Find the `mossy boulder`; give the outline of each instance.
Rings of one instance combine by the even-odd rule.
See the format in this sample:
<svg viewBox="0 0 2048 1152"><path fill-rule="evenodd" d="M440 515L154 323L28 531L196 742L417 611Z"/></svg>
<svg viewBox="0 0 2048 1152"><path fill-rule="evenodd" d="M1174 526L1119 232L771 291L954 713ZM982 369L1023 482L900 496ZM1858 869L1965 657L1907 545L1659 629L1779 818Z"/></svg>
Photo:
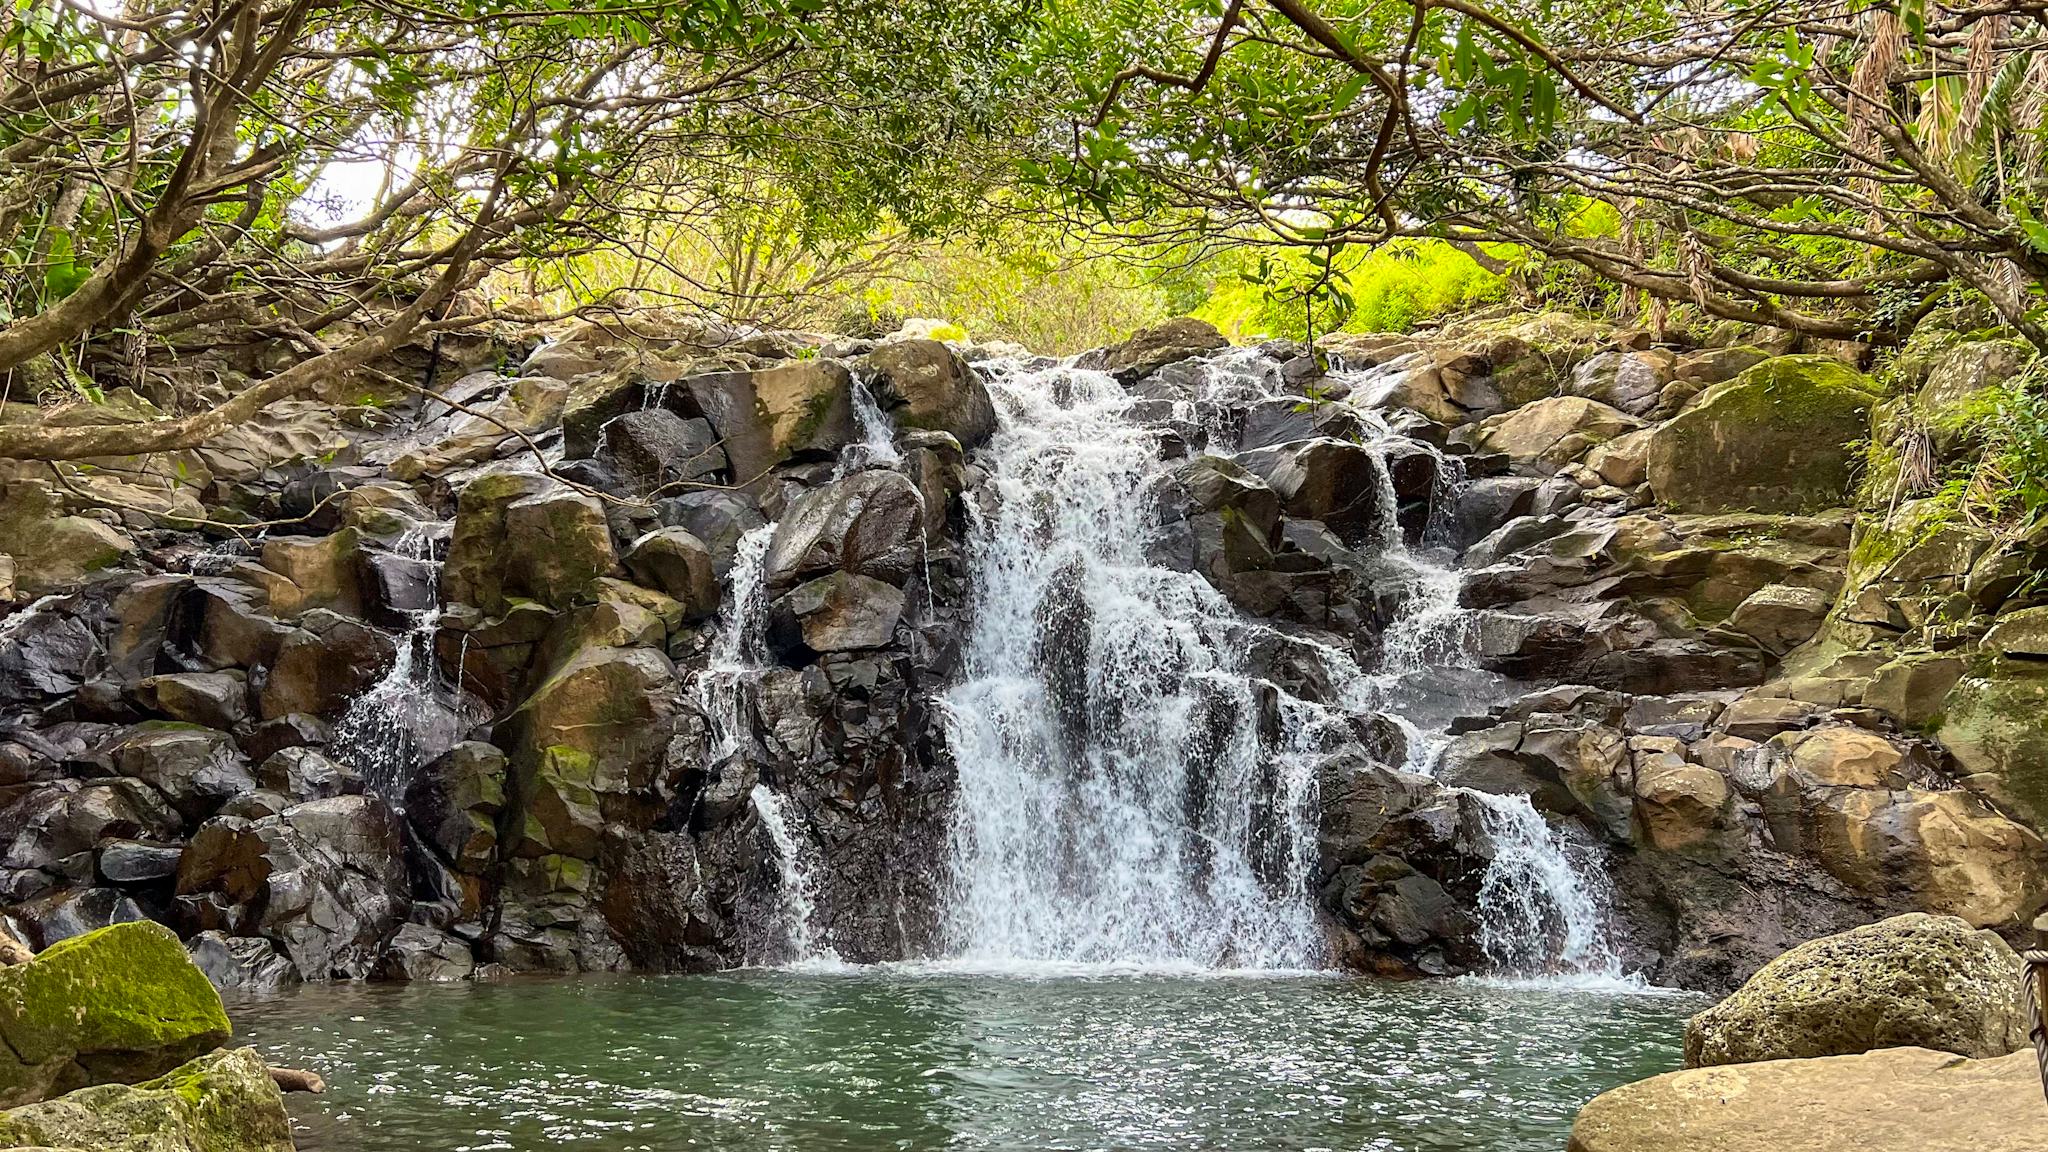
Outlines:
<svg viewBox="0 0 2048 1152"><path fill-rule="evenodd" d="M0 1145L17 1148L89 1149L93 1152L293 1152L290 1116L262 1058L253 1049L228 1049L202 1055L158 1077L135 1085L111 1084L85 1088L56 1099L0 1112Z"/></svg>
<svg viewBox="0 0 2048 1152"><path fill-rule="evenodd" d="M470 604L493 616L502 614L518 600L534 600L558 609L587 599L595 581L614 572L617 565L602 505L543 476L524 473L496 473L477 478L458 496L456 520L441 583L448 601Z"/></svg>
<svg viewBox="0 0 2048 1152"><path fill-rule="evenodd" d="M591 784L598 792L617 794L648 787L671 734L676 708L675 668L662 652L646 647L589 646L566 658L498 728L513 762L514 791L522 801L531 794L527 787L542 760L560 747L593 756Z"/></svg>
<svg viewBox="0 0 2048 1152"><path fill-rule="evenodd" d="M1871 381L1847 365L1827 356L1790 356L1770 359L1701 394L1680 414L1656 429L1650 439L1647 473L1654 494L1666 505L1678 511L1730 511L1801 512L1842 505L1848 500L1857 456L1853 444L1867 435L1870 410L1877 400Z"/></svg>
<svg viewBox="0 0 2048 1152"><path fill-rule="evenodd" d="M120 563L136 551L134 542L124 533L100 521L83 516L65 515L61 500L49 485L36 481L20 481L0 486L0 537L13 561L15 595L36 597L79 583L92 574Z"/></svg>
<svg viewBox="0 0 2048 1152"><path fill-rule="evenodd" d="M1979 674L1965 676L1956 682L1942 704L1937 736L1964 770L1964 783L2038 829L2048 828L2048 670L2036 670L2014 661L1993 661Z"/></svg>
<svg viewBox="0 0 2048 1152"><path fill-rule="evenodd" d="M1926 378L1915 396L1916 403L1924 415L1937 420L1952 411L1956 405L1986 389L2004 382L2022 369L2033 352L2021 341L1987 340L1965 342L1936 353L1928 364Z"/></svg>
<svg viewBox="0 0 2048 1152"><path fill-rule="evenodd" d="M152 921L119 924L57 942L28 962L0 970L0 1105L16 1106L89 1085L146 1078L164 1072L227 1041L232 1032L218 994L171 931Z"/></svg>
<svg viewBox="0 0 2048 1152"><path fill-rule="evenodd" d="M506 606L507 592L503 562L506 510L515 502L547 490L548 478L530 473L489 473L472 481L458 493L455 520L442 577L444 596L451 602L471 604L495 616Z"/></svg>
<svg viewBox="0 0 2048 1152"><path fill-rule="evenodd" d="M2020 991L2020 958L1994 931L1973 928L1959 918L1911 913L1799 945L1766 965L1729 998L1691 1018L1686 1027L1686 1064L1690 1067L1852 1054L1879 1048L1919 1046L1976 1058L2002 1056L2028 1044Z"/></svg>
<svg viewBox="0 0 2048 1152"><path fill-rule="evenodd" d="M596 579L612 574L618 567L603 506L597 499L567 490L552 490L516 500L505 509L506 547L504 562L507 579L516 590L557 609L586 601Z"/></svg>

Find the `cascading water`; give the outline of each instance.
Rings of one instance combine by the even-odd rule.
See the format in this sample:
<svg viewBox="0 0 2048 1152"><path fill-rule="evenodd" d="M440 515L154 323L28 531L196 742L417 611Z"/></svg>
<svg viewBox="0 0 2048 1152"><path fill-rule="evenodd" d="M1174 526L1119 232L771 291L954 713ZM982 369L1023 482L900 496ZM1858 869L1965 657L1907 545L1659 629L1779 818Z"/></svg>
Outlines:
<svg viewBox="0 0 2048 1152"><path fill-rule="evenodd" d="M763 632L766 601L765 560L776 527L771 523L751 530L740 538L730 575L732 594L722 609L717 643L693 687L697 704L711 729L710 762L717 763L743 752L750 732L754 693L769 665ZM781 797L766 783L756 783L749 795L777 862L780 932L786 962L836 961L832 951L818 947L811 926L815 903L799 838L788 819Z"/></svg>
<svg viewBox="0 0 2048 1152"><path fill-rule="evenodd" d="M1377 530L1379 579L1399 581L1401 609L1384 633L1378 665L1364 673L1344 653L1299 636L1287 641L1314 651L1338 687L1334 707L1291 697L1245 667L1251 638L1271 629L1242 617L1201 577L1157 567L1146 556L1157 530L1158 430L1128 416L1133 399L1109 376L1063 367L1035 371L999 364L985 366L1003 426L985 456L998 497L992 512L975 516L968 553L978 600L962 681L943 701L960 783L953 837L953 895L945 923L950 953L968 963L1061 962L1267 967L1312 966L1320 950L1310 886L1315 866L1313 765L1346 713L1382 712L1408 732L1409 770L1433 770L1449 720L1503 697L1507 686L1472 660L1476 615L1458 606L1459 578L1436 530L1411 549L1390 514L1396 503L1388 469L1379 468L1387 519ZM1605 882L1594 860L1580 860L1524 797L1479 796L1494 856L1481 887L1482 941L1499 974L1579 982L1620 977L1607 939ZM1195 400L1175 403L1176 415L1227 443L1229 407L1290 397L1271 370L1248 370L1251 358L1226 354L1199 368ZM1374 414L1361 411L1370 445L1392 436ZM1259 735L1262 704L1279 717L1278 734Z"/></svg>
<svg viewBox="0 0 2048 1152"><path fill-rule="evenodd" d="M816 905L801 846L791 828L780 797L766 784L757 784L751 791L750 798L777 858L781 905L781 935L787 958L794 963L837 963L838 957L831 949L819 947L815 941L811 922Z"/></svg>
<svg viewBox="0 0 2048 1152"><path fill-rule="evenodd" d="M1274 691L1242 666L1251 626L1202 578L1149 563L1160 461L1155 432L1124 416L1133 399L1108 375L1064 368L1030 372L999 366L989 372L991 392L1005 420L987 454L999 500L992 514L973 523L969 550L978 599L962 682L945 696L944 711L959 778L953 849L953 898L944 924L951 954L969 962L1124 963L1213 967L1304 967L1316 962L1319 940L1311 899L1315 797L1305 758L1284 756L1259 736L1261 697Z"/></svg>
<svg viewBox="0 0 2048 1152"><path fill-rule="evenodd" d="M864 380L856 379L851 389L853 414L861 439L842 448L836 472L841 477L872 467L897 467L904 458L894 442L896 430L893 422L874 397L869 384Z"/></svg>
<svg viewBox="0 0 2048 1152"><path fill-rule="evenodd" d="M1627 982L1607 929L1611 896L1597 860L1585 859L1536 811L1526 796L1473 793L1484 806L1483 825L1494 852L1478 893L1482 945L1497 974L1513 980L1559 984L1617 984Z"/></svg>
<svg viewBox="0 0 2048 1152"><path fill-rule="evenodd" d="M1621 962L1612 945L1608 921L1612 901L1606 875L1592 854L1559 834L1524 795L1499 795L1467 790L1483 807L1482 825L1493 852L1479 890L1481 944L1496 974L1510 979L1563 984L1617 984L1625 982ZM1459 574L1447 564L1451 553L1439 543L1443 527L1436 512L1454 505L1458 467L1440 458L1430 526L1424 529L1422 548L1409 548L1398 532L1385 539L1386 558L1404 585L1401 610L1382 635L1380 663L1346 696L1352 707L1370 707L1397 719L1408 738L1408 770L1433 774L1445 743L1444 728L1450 718L1506 697L1509 684L1477 668L1473 655L1480 614L1459 606Z"/></svg>
<svg viewBox="0 0 2048 1152"><path fill-rule="evenodd" d="M334 746L363 772L372 789L394 803L400 803L411 774L425 758L430 745L452 744L456 730L463 726L464 704L458 684L452 707L440 700L434 645L441 616L438 591L440 562L434 558L433 539L422 526L407 530L392 546L392 552L425 565L434 585L430 607L406 612L408 628L396 638L393 663L380 679L352 702L334 729Z"/></svg>
<svg viewBox="0 0 2048 1152"><path fill-rule="evenodd" d="M750 530L740 538L730 572L731 596L722 608L717 643L694 685L697 705L711 727L710 761L717 762L740 751L751 728L751 693L766 668L767 655L762 630L766 596L764 564L775 526L771 523Z"/></svg>

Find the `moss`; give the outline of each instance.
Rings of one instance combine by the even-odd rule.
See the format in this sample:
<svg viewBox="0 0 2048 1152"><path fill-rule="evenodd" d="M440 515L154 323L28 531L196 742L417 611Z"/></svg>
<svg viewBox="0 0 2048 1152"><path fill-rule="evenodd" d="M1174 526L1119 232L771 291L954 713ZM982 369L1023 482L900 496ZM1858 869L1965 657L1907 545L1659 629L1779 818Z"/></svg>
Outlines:
<svg viewBox="0 0 2048 1152"><path fill-rule="evenodd" d="M545 778L555 782L589 786L595 778L595 758L591 753L564 745L551 745L543 750L539 772Z"/></svg>
<svg viewBox="0 0 2048 1152"><path fill-rule="evenodd" d="M82 1089L65 1097L0 1114L0 1145L84 1148L108 1152L291 1152L291 1120L261 1058L250 1049L227 1049L203 1055L160 1076L135 1085L112 1084Z"/></svg>
<svg viewBox="0 0 2048 1152"><path fill-rule="evenodd" d="M1676 509L1706 511L1751 508L1761 511L1796 512L1842 504L1855 470L1856 444L1866 437L1869 409L1876 400L1866 377L1828 356L1776 357L1753 366L1736 379L1708 390L1692 407L1650 434L1649 476L1659 498Z"/></svg>
<svg viewBox="0 0 2048 1152"><path fill-rule="evenodd" d="M1997 660L1972 667L1972 674L1959 681L1945 700L1939 738L1968 773L1984 777L2013 809L2035 829L2048 828L2048 677L2009 661Z"/></svg>
<svg viewBox="0 0 2048 1152"><path fill-rule="evenodd" d="M35 1080L48 1080L62 1088L135 1073L152 1074L228 1040L232 1030L215 989L186 954L177 937L161 925L142 920L101 929L53 944L26 964L0 969L0 1039L19 1058L20 1066L0 1066L0 1104L18 1103Z"/></svg>

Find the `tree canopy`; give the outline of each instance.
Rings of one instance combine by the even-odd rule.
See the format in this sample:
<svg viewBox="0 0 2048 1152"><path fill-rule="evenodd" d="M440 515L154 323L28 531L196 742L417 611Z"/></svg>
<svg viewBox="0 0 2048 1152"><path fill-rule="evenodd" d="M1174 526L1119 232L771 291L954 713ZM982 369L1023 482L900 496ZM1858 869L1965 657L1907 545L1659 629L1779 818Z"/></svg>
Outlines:
<svg viewBox="0 0 2048 1152"><path fill-rule="evenodd" d="M622 242L637 223L683 216L767 181L787 208L785 225L807 240L864 234L886 217L897 227L935 229L977 200L979 154L963 145L1001 132L1004 108L989 83L1028 10L1014 0L697 0L654 4L631 0L211 0L103 5L23 0L0 35L0 262L11 269L0 305L0 369L19 400L48 389L89 391L147 357L173 357L222 342L282 342L294 351L288 365L217 407L140 432L0 426L0 455L62 458L182 447L318 380L368 364L416 334L475 325L492 309L461 295L506 262L565 258ZM363 194L351 203L336 196L336 182L351 176Z"/></svg>
<svg viewBox="0 0 2048 1152"><path fill-rule="evenodd" d="M1469 0L335 0L16 0L0 18L0 368L8 401L95 394L157 363L228 345L265 351L258 380L143 429L0 422L0 456L60 459L188 446L272 402L375 362L418 335L469 327L504 312L493 271L522 267L528 284L574 285L562 307L624 307L654 288L716 311L723 300L798 300L832 279L876 270L885 245L1024 220L1042 232L1086 225L1180 267L1219 247L1284 248L1298 255L1239 272L1272 292L1348 315L1354 254L1420 240L1450 244L1491 272L1513 259L1581 269L1662 325L1668 311L1876 345L1899 343L1933 310L1965 301L2047 349L2048 187L2041 156L2048 115L2048 7L2036 1L1793 4L1780 0L1557 0L1526 7ZM720 269L686 267L678 246L709 250Z"/></svg>
<svg viewBox="0 0 2048 1152"><path fill-rule="evenodd" d="M1326 248L1412 236L1513 242L1661 301L1687 302L1710 316L1840 339L1893 343L1954 291L1979 294L2003 322L2048 348L2041 294L2048 271L2048 196L2041 161L2048 74L2042 5L2022 3L1971 5L1630 0L1617 4L1480 5L1463 0L1195 0L1087 5L1055 0L1039 52L1069 79L1069 143L1032 174L1076 205L1109 218L1170 219L1178 229L1236 229L1268 242Z"/></svg>

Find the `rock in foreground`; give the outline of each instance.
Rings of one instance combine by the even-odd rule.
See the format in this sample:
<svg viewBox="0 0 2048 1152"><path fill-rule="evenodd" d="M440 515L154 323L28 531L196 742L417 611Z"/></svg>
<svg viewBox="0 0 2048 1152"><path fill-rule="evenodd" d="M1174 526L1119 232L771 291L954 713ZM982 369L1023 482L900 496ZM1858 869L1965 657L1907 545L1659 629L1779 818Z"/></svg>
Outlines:
<svg viewBox="0 0 2048 1152"><path fill-rule="evenodd" d="M156 1076L224 1043L232 1033L218 994L170 930L151 921L122 923L56 943L29 962L0 969L0 1107L21 1105L84 1086Z"/></svg>
<svg viewBox="0 0 2048 1152"><path fill-rule="evenodd" d="M1896 1048L1859 1055L1735 1065L1667 1073L1596 1096L1577 1116L1567 1152L1980 1152L2048 1149L2048 1119L2032 1052L2017 1053L1991 1060L1971 1060L1922 1048Z"/></svg>
<svg viewBox="0 0 2048 1152"><path fill-rule="evenodd" d="M132 1086L112 1084L82 1089L60 1098L0 1113L0 1148L92 1149L96 1152L292 1152L291 1122L280 1093L261 1058L250 1048L210 1052L156 1079Z"/></svg>
<svg viewBox="0 0 2048 1152"><path fill-rule="evenodd" d="M1690 1019L1686 1031L1687 1067L1853 1054L1897 1046L1919 1046L1976 1058L1999 1057L2027 1045L2027 1028L2020 991L2021 961L2014 951L1992 931L1974 929L1959 918L1912 913L1799 945L1765 966L1733 995Z"/></svg>

